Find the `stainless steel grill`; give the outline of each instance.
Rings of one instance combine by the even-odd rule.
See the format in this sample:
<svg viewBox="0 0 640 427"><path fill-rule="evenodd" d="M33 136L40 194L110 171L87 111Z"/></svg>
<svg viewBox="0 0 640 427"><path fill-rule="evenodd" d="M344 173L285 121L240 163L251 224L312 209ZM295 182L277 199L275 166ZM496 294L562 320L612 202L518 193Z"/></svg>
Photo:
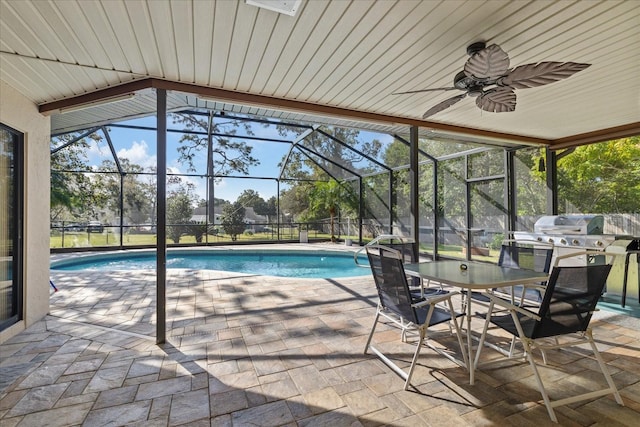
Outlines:
<svg viewBox="0 0 640 427"><path fill-rule="evenodd" d="M615 235L603 235L604 225L604 217L601 215L558 215L554 216L544 216L534 223L534 232L515 232L514 237L518 240L530 240L551 243L558 248L588 249L603 250L615 240Z"/></svg>
<svg viewBox="0 0 640 427"><path fill-rule="evenodd" d="M617 238L613 235L603 235L604 225L604 217L600 215L574 215L543 216L535 223L533 232L514 232L515 240L530 240L554 244L554 258L561 255L565 255L586 250L592 250L603 251L603 255L583 255L563 261L563 265L605 264L606 260L604 253L605 249Z"/></svg>

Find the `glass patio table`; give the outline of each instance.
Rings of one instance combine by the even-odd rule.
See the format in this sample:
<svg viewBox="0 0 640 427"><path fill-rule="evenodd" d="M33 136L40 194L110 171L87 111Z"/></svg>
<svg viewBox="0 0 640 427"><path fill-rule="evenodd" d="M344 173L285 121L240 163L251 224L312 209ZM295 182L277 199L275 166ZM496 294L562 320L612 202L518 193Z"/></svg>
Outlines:
<svg viewBox="0 0 640 427"><path fill-rule="evenodd" d="M459 288L464 291L468 291L466 298L467 348L467 354L465 364L470 374L470 384L474 385L475 366L473 354L471 327L472 300L470 296L471 291L487 291L494 288L505 287L526 284L534 284L547 280L549 274L531 270L502 267L492 264L470 261L437 261L433 262L414 263L405 265L406 274L424 279Z"/></svg>

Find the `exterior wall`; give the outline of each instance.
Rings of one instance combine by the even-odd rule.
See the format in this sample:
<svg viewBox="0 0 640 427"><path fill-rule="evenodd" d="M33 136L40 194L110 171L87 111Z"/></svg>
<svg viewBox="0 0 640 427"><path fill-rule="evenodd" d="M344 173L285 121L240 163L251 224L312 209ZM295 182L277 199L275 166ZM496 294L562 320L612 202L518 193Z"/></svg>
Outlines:
<svg viewBox="0 0 640 427"><path fill-rule="evenodd" d="M24 184L23 263L23 320L8 328L0 333L0 344L28 327L46 315L49 310L49 261L50 255L49 246L50 174L50 119L39 113L36 105L6 83L0 81L0 122L24 133L24 155L25 159Z"/></svg>

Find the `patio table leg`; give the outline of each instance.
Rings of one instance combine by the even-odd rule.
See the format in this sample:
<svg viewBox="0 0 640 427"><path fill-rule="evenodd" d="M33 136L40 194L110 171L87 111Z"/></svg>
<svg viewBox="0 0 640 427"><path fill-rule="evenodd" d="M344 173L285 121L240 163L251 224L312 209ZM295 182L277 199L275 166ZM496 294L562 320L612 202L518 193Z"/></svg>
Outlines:
<svg viewBox="0 0 640 427"><path fill-rule="evenodd" d="M467 349L468 353L467 364L467 368L469 371L470 385L474 385L475 376L473 358L472 334L471 329L471 322L472 318L471 313L471 289L468 289L466 293L467 302L466 303L467 339Z"/></svg>

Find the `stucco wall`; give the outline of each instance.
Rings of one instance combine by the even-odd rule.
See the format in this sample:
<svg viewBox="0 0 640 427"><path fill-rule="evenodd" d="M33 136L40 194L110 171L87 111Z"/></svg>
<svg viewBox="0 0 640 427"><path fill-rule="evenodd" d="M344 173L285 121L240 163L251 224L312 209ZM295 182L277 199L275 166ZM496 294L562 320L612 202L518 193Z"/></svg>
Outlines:
<svg viewBox="0 0 640 427"><path fill-rule="evenodd" d="M24 247L24 305L22 321L0 333L0 343L29 326L47 314L49 309L49 227L50 173L50 119L40 114L36 105L6 83L0 81L0 122L24 133L25 154Z"/></svg>

